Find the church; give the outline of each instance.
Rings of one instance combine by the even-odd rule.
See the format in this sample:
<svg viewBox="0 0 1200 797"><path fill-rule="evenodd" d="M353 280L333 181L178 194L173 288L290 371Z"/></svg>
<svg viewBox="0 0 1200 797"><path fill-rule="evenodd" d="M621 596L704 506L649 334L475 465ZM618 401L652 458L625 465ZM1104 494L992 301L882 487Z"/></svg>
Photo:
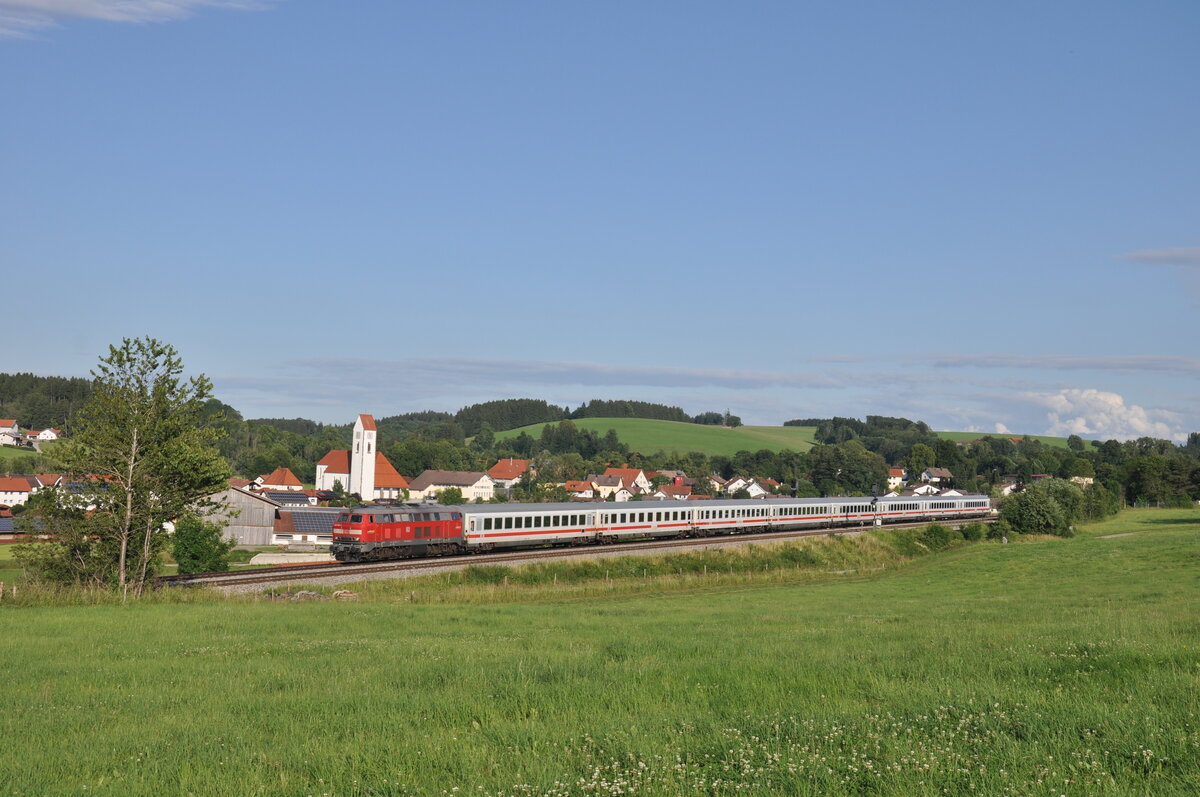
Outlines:
<svg viewBox="0 0 1200 797"><path fill-rule="evenodd" d="M333 490L336 482L340 482L345 492L359 495L363 501L382 500L403 500L410 484L377 449L377 429L372 415L360 414L355 421L351 450L335 449L326 454L316 465L315 485L317 490Z"/></svg>

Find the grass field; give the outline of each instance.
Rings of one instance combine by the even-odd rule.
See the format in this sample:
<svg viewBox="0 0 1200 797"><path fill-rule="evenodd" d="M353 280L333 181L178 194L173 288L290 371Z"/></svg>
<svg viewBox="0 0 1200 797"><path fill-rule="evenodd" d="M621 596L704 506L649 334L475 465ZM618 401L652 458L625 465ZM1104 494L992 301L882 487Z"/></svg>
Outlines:
<svg viewBox="0 0 1200 797"><path fill-rule="evenodd" d="M33 449L21 448L13 446L0 446L0 460L19 460L23 458L32 458L38 455Z"/></svg>
<svg viewBox="0 0 1200 797"><path fill-rule="evenodd" d="M592 430L602 435L610 429L616 430L621 442L642 453L695 451L707 454L731 456L742 450L757 451L761 449L807 451L813 444L814 427L794 427L744 426L731 429L679 422L632 418L587 418L572 421L577 427ZM535 437L539 437L544 423L498 433L496 438L503 439L515 437L523 431Z"/></svg>
<svg viewBox="0 0 1200 797"><path fill-rule="evenodd" d="M933 433L941 438L953 441L972 440L987 436L999 438L1022 438L1026 435L1016 434L983 433L975 432L960 432L938 431ZM1046 445L1066 449L1068 445L1067 438L1038 435L1028 435L1030 439L1038 440Z"/></svg>
<svg viewBox="0 0 1200 797"><path fill-rule="evenodd" d="M6 674L0 716L0 771L5 794L641 794L1047 794L1195 794L1200 772L1200 514L1190 510L1142 510L1087 530L1081 538L966 546L869 577L838 575L810 583L754 582L705 588L695 582L650 594L560 599L540 595L488 604L413 605L402 597L359 603L227 602L7 609L0 603L0 664Z"/></svg>

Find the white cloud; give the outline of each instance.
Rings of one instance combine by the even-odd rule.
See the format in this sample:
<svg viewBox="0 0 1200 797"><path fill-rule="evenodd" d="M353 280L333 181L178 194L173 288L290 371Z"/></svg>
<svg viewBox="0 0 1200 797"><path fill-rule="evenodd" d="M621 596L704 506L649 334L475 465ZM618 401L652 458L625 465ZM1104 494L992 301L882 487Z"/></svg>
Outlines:
<svg viewBox="0 0 1200 797"><path fill-rule="evenodd" d="M1146 437L1183 441L1187 434L1171 423L1180 420L1177 414L1161 410L1147 410L1137 405L1127 405L1121 395L1094 389L1064 389L1055 394L1026 394L1027 398L1048 408L1047 419L1051 424L1046 434L1055 436L1078 435L1089 435L1105 439L1125 440Z"/></svg>
<svg viewBox="0 0 1200 797"><path fill-rule="evenodd" d="M54 26L66 20L85 19L131 23L165 22L185 18L204 7L212 7L247 10L265 8L271 0L0 0L0 37L25 37L38 30Z"/></svg>
<svg viewBox="0 0 1200 797"><path fill-rule="evenodd" d="M1008 435L1012 434L1011 430L1003 423L999 422L995 422L995 431L997 434Z"/></svg>
<svg viewBox="0 0 1200 797"><path fill-rule="evenodd" d="M1153 265L1182 267L1187 268L1200 268L1200 247L1179 247L1163 249L1144 250L1123 254L1118 257L1125 260Z"/></svg>

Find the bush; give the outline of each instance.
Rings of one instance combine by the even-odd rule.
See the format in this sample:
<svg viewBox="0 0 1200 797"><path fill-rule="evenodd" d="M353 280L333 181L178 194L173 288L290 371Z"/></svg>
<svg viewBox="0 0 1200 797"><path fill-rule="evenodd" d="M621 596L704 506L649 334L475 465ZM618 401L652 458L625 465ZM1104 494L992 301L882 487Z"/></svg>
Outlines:
<svg viewBox="0 0 1200 797"><path fill-rule="evenodd" d="M1005 519L1001 518L996 521L987 527L987 538L991 540L998 540L1015 534L1010 524Z"/></svg>
<svg viewBox="0 0 1200 797"><path fill-rule="evenodd" d="M223 528L219 524L202 520L194 515L188 515L178 520L173 538L173 555L178 565L180 575L209 572L222 572L229 569L229 555L235 543L223 538Z"/></svg>
<svg viewBox="0 0 1200 797"><path fill-rule="evenodd" d="M960 530L965 540L975 542L982 540L987 534L988 529L985 524L976 521L966 525Z"/></svg>
<svg viewBox="0 0 1200 797"><path fill-rule="evenodd" d="M942 550L949 546L952 540L959 535L955 530L939 523L931 523L919 532L918 540L932 551Z"/></svg>

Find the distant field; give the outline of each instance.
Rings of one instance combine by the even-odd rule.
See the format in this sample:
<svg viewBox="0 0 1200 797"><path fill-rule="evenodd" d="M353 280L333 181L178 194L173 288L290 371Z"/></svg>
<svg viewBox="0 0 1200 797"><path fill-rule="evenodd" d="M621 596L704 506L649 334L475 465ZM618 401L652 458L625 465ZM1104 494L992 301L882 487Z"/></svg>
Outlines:
<svg viewBox="0 0 1200 797"><path fill-rule="evenodd" d="M806 451L813 445L814 427L796 427L744 426L731 429L679 422L632 418L587 418L572 421L578 428L592 430L602 435L613 428L622 442L633 450L647 454L658 452L699 452L708 455L722 455L731 456L742 450L753 451L764 449ZM538 438L545 423L517 429L498 433L497 439L509 439L517 436L523 431Z"/></svg>
<svg viewBox="0 0 1200 797"><path fill-rule="evenodd" d="M12 446L0 446L0 460L17 460L23 458L29 458L37 455L37 453L31 449L19 448Z"/></svg>
<svg viewBox="0 0 1200 797"><path fill-rule="evenodd" d="M1022 438L1027 436L1031 439L1037 440L1048 446L1063 448L1068 448L1067 438L1038 435L1025 435L1013 433L1002 434L998 433L965 432L936 431L935 434L944 439L953 441L972 440L987 436L998 438Z"/></svg>

